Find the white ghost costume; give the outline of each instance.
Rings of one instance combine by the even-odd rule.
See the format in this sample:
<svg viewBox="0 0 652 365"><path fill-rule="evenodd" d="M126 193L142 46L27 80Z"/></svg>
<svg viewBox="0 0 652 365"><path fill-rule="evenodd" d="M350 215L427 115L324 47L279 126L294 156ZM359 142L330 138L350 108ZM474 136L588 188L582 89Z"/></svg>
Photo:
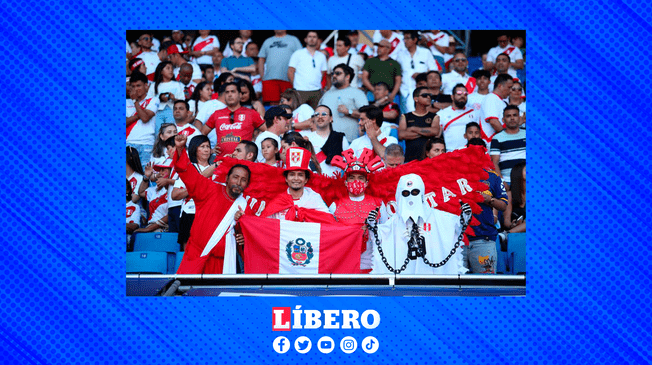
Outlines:
<svg viewBox="0 0 652 365"><path fill-rule="evenodd" d="M425 186L420 176L415 174L409 174L401 177L398 184L396 193L397 211L391 218L384 223L378 225L378 234L383 252L388 263L396 270L400 269L408 256L408 243L410 239L414 221L418 224L420 233L425 239L426 252L425 257L433 264L439 263L448 256L457 241L462 228L459 216L446 212L430 208L424 201L424 194ZM463 274L469 270L463 266L462 246L460 246L446 264L438 268L434 268L426 264L421 256L414 260L410 260L405 270L400 275ZM383 262L374 238L372 242L374 246L372 274L392 274ZM411 192L407 197L403 196L403 191ZM419 191L415 196L411 194L415 189ZM464 218L470 220L470 214Z"/></svg>

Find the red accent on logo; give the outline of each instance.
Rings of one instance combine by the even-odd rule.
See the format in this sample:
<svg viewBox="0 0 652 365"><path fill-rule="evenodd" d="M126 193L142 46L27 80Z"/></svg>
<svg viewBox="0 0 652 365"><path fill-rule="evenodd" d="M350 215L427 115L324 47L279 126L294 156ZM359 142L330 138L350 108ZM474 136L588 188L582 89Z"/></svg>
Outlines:
<svg viewBox="0 0 652 365"><path fill-rule="evenodd" d="M429 232L431 229L431 224L429 223L424 223L424 231Z"/></svg>
<svg viewBox="0 0 652 365"><path fill-rule="evenodd" d="M273 316L273 322L272 331L291 331L291 307L274 307L272 312Z"/></svg>
<svg viewBox="0 0 652 365"><path fill-rule="evenodd" d="M127 207L126 210L126 218L127 218L131 217L134 212L135 212L136 208L137 207Z"/></svg>

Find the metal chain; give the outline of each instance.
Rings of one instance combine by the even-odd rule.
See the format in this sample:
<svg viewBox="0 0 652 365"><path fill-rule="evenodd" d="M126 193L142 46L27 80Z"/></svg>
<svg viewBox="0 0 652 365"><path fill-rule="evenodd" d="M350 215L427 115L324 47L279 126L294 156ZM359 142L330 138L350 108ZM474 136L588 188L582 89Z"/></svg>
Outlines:
<svg viewBox="0 0 652 365"><path fill-rule="evenodd" d="M425 256L422 257L425 263L431 267L438 268L446 264L449 260L456 252L460 245L463 240L464 233L466 230L470 221L468 222L464 222L463 213L460 216L460 222L462 225L462 229L454 246L451 250L449 254L445 259L438 263L434 264L429 262ZM385 265L389 271L393 273L398 274L405 270L410 261L409 257L405 259L405 261L400 269L396 270L389 264L383 252L377 232L377 226L375 223L372 227L367 221L367 226L370 232L374 233L376 244L382 260Z"/></svg>

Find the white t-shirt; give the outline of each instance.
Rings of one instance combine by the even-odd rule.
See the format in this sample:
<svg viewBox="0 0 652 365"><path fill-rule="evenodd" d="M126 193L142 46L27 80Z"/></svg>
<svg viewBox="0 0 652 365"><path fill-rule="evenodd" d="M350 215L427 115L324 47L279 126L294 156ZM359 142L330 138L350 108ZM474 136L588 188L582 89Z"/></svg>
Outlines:
<svg viewBox="0 0 652 365"><path fill-rule="evenodd" d="M265 162L265 159L262 154L262 146L261 148L262 141L268 138L272 138L278 142L278 145L280 149L281 143L281 138L277 135L273 133L266 130L266 131L261 132L257 137L255 141L255 143L258 147L258 151L257 162Z"/></svg>
<svg viewBox="0 0 652 365"><path fill-rule="evenodd" d="M183 199L183 203L182 205L181 212L185 212L187 214L195 214L196 210L195 204L193 199ZM187 189L180 177L179 179L175 181L174 188ZM196 164L192 164L198 168L200 173L207 169L211 165L203 166Z"/></svg>
<svg viewBox="0 0 652 365"><path fill-rule="evenodd" d="M168 92L174 95L177 100L185 100L185 96L183 91L183 87L181 83L175 80L167 82L163 82L159 84L157 92L155 92L155 84L152 84L149 88L147 97L154 97L160 101L160 95ZM158 110L163 110L167 105L172 110L174 102L169 98L168 101L164 103L159 102Z"/></svg>
<svg viewBox="0 0 652 365"><path fill-rule="evenodd" d="M304 134L304 137L308 137L313 146L316 153L319 154L321 151L321 149L327 140L328 136L325 138L321 136L315 131ZM320 163L321 170L323 175L331 176L335 176L336 172L342 172L342 169L333 166L326 163L325 160ZM349 144L346 138L342 138L342 151L349 149Z"/></svg>
<svg viewBox="0 0 652 365"><path fill-rule="evenodd" d="M519 48L515 47L510 44L509 43L506 47L502 48L499 46L494 47L489 50L487 54L487 62L495 63L496 58L499 54L508 52L510 58L510 62L513 63L524 58ZM513 71L513 76L516 77L516 70L510 66L510 75Z"/></svg>
<svg viewBox="0 0 652 365"><path fill-rule="evenodd" d="M136 57L142 59L146 66L146 69L147 75L153 75L155 72L157 67L160 62L160 58L159 58L157 53L150 51L146 51L148 52L142 52Z"/></svg>
<svg viewBox="0 0 652 365"><path fill-rule="evenodd" d="M414 101L412 94L416 88L416 80L411 76L416 73L423 73L432 70L438 70L435 60L431 52L425 48L417 46L415 53L412 56L407 49L398 56L397 60L400 64L402 69L402 79L400 89L400 93L406 100L407 112L411 112L415 110Z"/></svg>
<svg viewBox="0 0 652 365"><path fill-rule="evenodd" d="M473 93L468 95L467 102L467 107L471 107L477 110L481 110L481 105L483 101L488 94L484 94L484 95L477 93L477 89L476 87L476 92Z"/></svg>
<svg viewBox="0 0 652 365"><path fill-rule="evenodd" d="M145 123L139 118L136 123L127 127L127 134L126 143L145 145L153 145L155 141L155 114L149 121ZM140 103L142 108L156 113L158 109L158 102L157 98L147 97ZM132 99L126 99L126 117L130 117L137 114L137 112Z"/></svg>
<svg viewBox="0 0 652 365"><path fill-rule="evenodd" d="M203 75L202 74L201 69L198 64L193 63L189 63L193 68L193 73L191 77L192 80L198 79L202 79ZM180 67L174 68L174 72L175 80L179 81L179 77Z"/></svg>
<svg viewBox="0 0 652 365"><path fill-rule="evenodd" d="M177 128L177 135L185 135L187 138L187 147L189 147L190 142L192 138L198 135L202 134L199 130L189 123L187 123L183 126L179 126L175 121L175 124Z"/></svg>
<svg viewBox="0 0 652 365"><path fill-rule="evenodd" d="M134 223L140 225L140 208L139 204L133 203L132 201L128 201L127 203L126 201L126 223Z"/></svg>
<svg viewBox="0 0 652 365"><path fill-rule="evenodd" d="M354 77L350 84L357 87L359 84L359 79L358 75L360 74L365 62L361 56L357 54L351 54L349 53L343 57L340 57L336 54L328 59L328 74L332 76L334 67L340 64L346 64L354 70ZM350 60L348 59L350 54Z"/></svg>
<svg viewBox="0 0 652 365"><path fill-rule="evenodd" d="M134 171L127 179L130 183L132 190L134 194L138 194L139 190L140 187L143 181L143 177L144 176L139 173Z"/></svg>
<svg viewBox="0 0 652 365"><path fill-rule="evenodd" d="M446 145L447 151L451 151L466 147L467 140L464 137L466 129L466 125L471 122L479 122L479 116L480 112L470 107L466 107L463 109L454 109L452 105L435 113L440 117L440 126ZM451 123L454 118L455 120Z"/></svg>
<svg viewBox="0 0 652 365"><path fill-rule="evenodd" d="M352 141L349 148L353 149L355 156L359 158L364 148L373 150L373 146L370 139L366 133L364 135ZM397 144L398 140L394 137L386 135L381 132L378 138L382 145L386 147L392 144Z"/></svg>
<svg viewBox="0 0 652 365"><path fill-rule="evenodd" d="M294 200L294 204L295 206L309 209L313 209L322 212L332 214L324 202L320 194L307 187L304 187L304 191L302 196L298 200ZM289 209L287 209L273 214L268 217L274 219L285 220L285 216ZM288 189L288 195L289 193L289 187Z"/></svg>
<svg viewBox="0 0 652 365"><path fill-rule="evenodd" d="M466 84L471 76L467 74L461 75L455 71L451 71L442 75L442 91L444 94L451 95L454 86L460 83L466 86Z"/></svg>
<svg viewBox="0 0 652 365"><path fill-rule="evenodd" d="M294 81L293 85L296 90L301 91L310 91L321 90L322 72L327 70L327 60L323 53L316 50L312 56L306 47L294 52L290 59L288 67L292 67L296 70L294 76Z"/></svg>
<svg viewBox="0 0 652 365"><path fill-rule="evenodd" d="M296 123L306 121L306 120L311 118L314 113L314 110L310 105L306 104L302 104L296 109L292 112L293 118L292 122Z"/></svg>
<svg viewBox="0 0 652 365"><path fill-rule="evenodd" d="M489 144L495 132L494 128L486 121L491 118L497 118L502 124L504 110L507 105L499 96L494 93L490 93L485 97L481 107L482 117L480 125L482 138Z"/></svg>
<svg viewBox="0 0 652 365"><path fill-rule="evenodd" d="M391 49L389 57L397 61L398 56L404 51L406 51L406 47L405 47L402 34L396 32L392 32L392 34L388 40L391 45ZM379 30L375 30L374 34L372 38L374 44L379 42L380 40L384 39L381 34ZM374 56L377 56L377 46L374 46Z"/></svg>
<svg viewBox="0 0 652 365"><path fill-rule="evenodd" d="M199 102L198 106L199 110L195 118L205 125L209 118L215 111L220 110L226 108L226 105L217 99L213 99L205 102ZM217 139L216 130L214 129L207 135L213 147L217 145ZM194 111L194 102L191 102L191 110Z"/></svg>
<svg viewBox="0 0 652 365"><path fill-rule="evenodd" d="M430 48L430 50L434 56L438 56L443 57L444 55L436 49L435 44L441 47L449 47L449 35L441 31L436 34L431 33L433 32L424 33L423 36L434 43Z"/></svg>
<svg viewBox="0 0 652 365"><path fill-rule="evenodd" d="M193 51L203 51L207 52L212 50L216 48L220 49L220 44L218 38L213 35L209 35L206 37L197 37L193 44ZM212 56L208 55L204 55L195 59L196 64L213 64ZM200 45L198 44L203 43Z"/></svg>

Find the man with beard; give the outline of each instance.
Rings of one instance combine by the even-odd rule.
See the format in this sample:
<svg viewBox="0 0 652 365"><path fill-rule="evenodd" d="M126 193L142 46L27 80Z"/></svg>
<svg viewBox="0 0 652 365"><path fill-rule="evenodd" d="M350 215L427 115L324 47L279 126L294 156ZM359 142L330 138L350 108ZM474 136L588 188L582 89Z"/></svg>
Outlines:
<svg viewBox="0 0 652 365"><path fill-rule="evenodd" d="M298 50L293 53L290 59L287 74L289 79L293 86L299 93L302 101L315 109L322 95L322 90L321 82L327 71L327 61L326 56L317 49L318 45L318 35L316 31L309 31L305 39L306 47Z"/></svg>
<svg viewBox="0 0 652 365"><path fill-rule="evenodd" d="M358 110L362 107L368 105L368 100L364 93L356 87L351 86L350 82L354 76L354 70L350 67L344 64L339 64L333 68L332 85L334 86L324 94L319 103L319 104L328 106L333 112L333 130L344 133L349 142L358 137L358 118L360 118L360 114Z"/></svg>
<svg viewBox="0 0 652 365"><path fill-rule="evenodd" d="M503 74L508 74L513 77L513 81L520 81L516 75L516 71L510 72L510 60L508 55L504 54L500 54L496 57L495 68L490 79L489 88L489 92L493 91L493 85L498 75Z"/></svg>
<svg viewBox="0 0 652 365"><path fill-rule="evenodd" d="M306 133L305 137L307 137L312 144L315 151L317 160L320 164L322 175L333 176L342 170L331 165L332 158L336 155L340 155L342 151L348 149L349 144L345 137L344 133L333 131L332 127L333 117L330 108L324 105L320 105L315 110L314 118L316 130L311 132Z"/></svg>
<svg viewBox="0 0 652 365"><path fill-rule="evenodd" d="M451 105L452 101L450 94L445 94L441 91L442 83L442 77L440 73L434 70L430 71L426 74L426 84L425 86L429 89L429 93L432 95L431 100L431 104L427 110L434 113Z"/></svg>
<svg viewBox="0 0 652 365"><path fill-rule="evenodd" d="M468 93L464 84L460 83L454 86L452 95L453 105L445 109L439 111L436 116L434 122L438 122L448 150L451 151L465 147L467 142L464 136L467 124L471 122L479 122L479 112L471 107L467 107L467 99Z"/></svg>
<svg viewBox="0 0 652 365"><path fill-rule="evenodd" d="M469 81L470 76L466 73L468 68L468 60L463 52L456 52L452 61L452 66L453 70L450 72L442 75L442 90L444 94L451 94L453 88L456 84L461 83L466 86ZM471 88L469 85L467 88ZM470 92L474 91L472 89Z"/></svg>
<svg viewBox="0 0 652 365"><path fill-rule="evenodd" d="M330 208L339 222L354 225L363 225L370 212L378 208L383 204L380 199L365 194L365 190L368 185L367 177L370 172L367 166L367 161L361 161L356 158L351 161L346 161L347 165L345 171L345 183L348 192L348 196L342 198L331 204ZM360 268L362 273L369 273L372 267L373 247L372 242L368 240L368 233L366 230L360 248L361 255Z"/></svg>
<svg viewBox="0 0 652 365"><path fill-rule="evenodd" d="M219 149L219 156L233 153L236 146L243 140L251 141L253 138L253 133L256 128L263 132L266 128L265 123L256 110L240 106L240 90L236 83L228 83L223 85L224 91L224 95L227 107L215 112L202 127L201 131L204 135L208 135L215 127L217 135L217 142Z"/></svg>
<svg viewBox="0 0 652 365"><path fill-rule="evenodd" d="M202 176L191 163L185 150L186 146L186 136L178 134L175 138L175 170L186 185L188 196L194 200L196 207L196 213L183 259L177 273L182 274L223 274L223 268L229 266L234 267L236 262L224 264L224 256L231 257L227 252L231 247L235 251L235 239L232 228L235 223L235 214L246 207L246 202L242 195L250 180L250 171L247 166L238 164L233 166L227 174L226 185L216 184L209 179Z"/></svg>
<svg viewBox="0 0 652 365"><path fill-rule="evenodd" d="M405 140L406 145L405 158L405 162L409 162L420 158L425 144L430 137L439 135L440 131L439 123L433 122L437 114L427 111L427 107L431 105L431 96L428 89L424 87L419 87L413 93L413 98L415 102L415 111L404 114L400 118L398 131L400 140Z"/></svg>

